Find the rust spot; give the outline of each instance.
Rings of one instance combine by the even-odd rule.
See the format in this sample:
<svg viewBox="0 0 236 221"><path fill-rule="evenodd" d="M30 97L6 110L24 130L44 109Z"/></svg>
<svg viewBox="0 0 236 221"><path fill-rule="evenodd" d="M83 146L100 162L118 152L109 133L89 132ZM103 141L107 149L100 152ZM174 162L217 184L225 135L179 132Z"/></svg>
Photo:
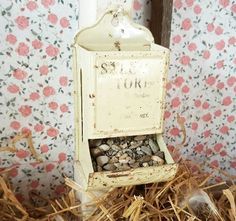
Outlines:
<svg viewBox="0 0 236 221"><path fill-rule="evenodd" d="M115 49L116 47L118 51L121 51L120 43L121 42L118 41L114 42Z"/></svg>
<svg viewBox="0 0 236 221"><path fill-rule="evenodd" d="M94 128L96 128L96 123L94 123Z"/></svg>
<svg viewBox="0 0 236 221"><path fill-rule="evenodd" d="M94 65L94 68L100 68L96 65Z"/></svg>
<svg viewBox="0 0 236 221"><path fill-rule="evenodd" d="M128 174L111 174L106 176L109 178L113 178L122 177L126 177L130 175Z"/></svg>

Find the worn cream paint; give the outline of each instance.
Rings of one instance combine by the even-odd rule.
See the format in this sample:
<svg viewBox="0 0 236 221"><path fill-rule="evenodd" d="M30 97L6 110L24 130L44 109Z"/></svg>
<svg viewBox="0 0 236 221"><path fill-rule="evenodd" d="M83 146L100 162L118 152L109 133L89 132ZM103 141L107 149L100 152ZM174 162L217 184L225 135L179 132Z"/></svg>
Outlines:
<svg viewBox="0 0 236 221"><path fill-rule="evenodd" d="M124 11L120 9L113 11L108 11L97 24L83 30L76 35L75 40L73 57L74 61L75 97L76 131L75 130L76 146L75 178L85 190L96 190L107 189L113 187L165 181L173 178L177 171L177 167L170 155L162 137L163 129L164 99L169 57L169 50L153 43L153 37L148 29L142 26L133 23ZM89 139L104 138L122 136L140 135L143 134L156 134L158 143L161 149L165 154L166 164L161 166L144 168L140 168L119 172L105 171L107 172L94 172L93 169L88 143Z"/></svg>

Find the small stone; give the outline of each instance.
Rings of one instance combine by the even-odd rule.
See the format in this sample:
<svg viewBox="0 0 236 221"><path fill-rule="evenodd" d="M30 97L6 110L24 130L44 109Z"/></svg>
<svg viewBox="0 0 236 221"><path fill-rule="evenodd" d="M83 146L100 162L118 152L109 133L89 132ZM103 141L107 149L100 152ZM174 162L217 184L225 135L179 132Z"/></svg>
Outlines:
<svg viewBox="0 0 236 221"><path fill-rule="evenodd" d="M113 143L113 139L108 139L106 143L107 143L107 145L111 146Z"/></svg>
<svg viewBox="0 0 236 221"><path fill-rule="evenodd" d="M119 159L119 163L127 164L129 161L130 160L124 159Z"/></svg>
<svg viewBox="0 0 236 221"><path fill-rule="evenodd" d="M125 153L118 158L120 159L124 159L128 157L128 155L129 154Z"/></svg>
<svg viewBox="0 0 236 221"><path fill-rule="evenodd" d="M109 158L106 156L98 156L96 159L98 165L101 166L102 166L108 163L109 162Z"/></svg>
<svg viewBox="0 0 236 221"><path fill-rule="evenodd" d="M139 163L137 161L136 163L130 164L131 169L132 168L136 168L140 167Z"/></svg>
<svg viewBox="0 0 236 221"><path fill-rule="evenodd" d="M110 164L114 163L113 164L119 162L119 159L117 157L113 156L109 161L109 163L112 163Z"/></svg>
<svg viewBox="0 0 236 221"><path fill-rule="evenodd" d="M123 163L123 165L122 163L118 169L121 171L125 170L129 170L130 168L130 167L127 163Z"/></svg>
<svg viewBox="0 0 236 221"><path fill-rule="evenodd" d="M135 163L136 161L134 159L130 159L132 160L129 160L129 164L131 165Z"/></svg>
<svg viewBox="0 0 236 221"><path fill-rule="evenodd" d="M143 152L140 150L141 151L137 151L138 156L139 155L143 155L145 153Z"/></svg>
<svg viewBox="0 0 236 221"><path fill-rule="evenodd" d="M143 162L141 163L145 162L149 162L151 160L151 156L147 155L144 156L139 159L138 158L138 162Z"/></svg>
<svg viewBox="0 0 236 221"><path fill-rule="evenodd" d="M103 168L99 166L97 166L97 171L99 172L103 171Z"/></svg>
<svg viewBox="0 0 236 221"><path fill-rule="evenodd" d="M144 167L149 167L149 164L146 162L141 165Z"/></svg>
<svg viewBox="0 0 236 221"><path fill-rule="evenodd" d="M91 155L96 158L97 157L102 155L103 153L103 151L98 148L91 148L90 151L91 151Z"/></svg>
<svg viewBox="0 0 236 221"><path fill-rule="evenodd" d="M158 162L159 165L163 165L164 164L164 160L158 156L155 156L155 155L151 157L152 160Z"/></svg>
<svg viewBox="0 0 236 221"><path fill-rule="evenodd" d="M137 141L139 142L135 142L131 144L130 149L134 149L142 145L143 141Z"/></svg>
<svg viewBox="0 0 236 221"><path fill-rule="evenodd" d="M165 159L165 156L163 151L158 151L153 155L158 156L163 159Z"/></svg>
<svg viewBox="0 0 236 221"><path fill-rule="evenodd" d="M89 141L90 147L97 147L101 145L102 144L102 140L100 139L93 139L95 140L91 140Z"/></svg>
<svg viewBox="0 0 236 221"><path fill-rule="evenodd" d="M142 141L146 139L146 136L144 135L140 136L138 136L134 137L134 140L137 141Z"/></svg>
<svg viewBox="0 0 236 221"><path fill-rule="evenodd" d="M102 150L103 151L108 151L110 148L111 147L106 144L103 144L98 147L98 148Z"/></svg>
<svg viewBox="0 0 236 221"><path fill-rule="evenodd" d="M118 146L113 144L112 146L111 144L111 148L116 151L120 151L122 149Z"/></svg>
<svg viewBox="0 0 236 221"><path fill-rule="evenodd" d="M149 139L149 146L150 146L152 151L154 154L158 151L159 151L158 145L151 139Z"/></svg>
<svg viewBox="0 0 236 221"><path fill-rule="evenodd" d="M153 161L149 161L151 162L148 162L149 166L153 166Z"/></svg>
<svg viewBox="0 0 236 221"><path fill-rule="evenodd" d="M152 155L152 151L150 147L146 146L142 146L141 149L141 151L148 155Z"/></svg>
<svg viewBox="0 0 236 221"><path fill-rule="evenodd" d="M107 171L112 171L116 170L116 168L114 164L105 164L107 165L103 166L103 169Z"/></svg>
<svg viewBox="0 0 236 221"><path fill-rule="evenodd" d="M124 149L127 148L128 144L127 146L127 143L123 143L125 144L121 144L120 147Z"/></svg>

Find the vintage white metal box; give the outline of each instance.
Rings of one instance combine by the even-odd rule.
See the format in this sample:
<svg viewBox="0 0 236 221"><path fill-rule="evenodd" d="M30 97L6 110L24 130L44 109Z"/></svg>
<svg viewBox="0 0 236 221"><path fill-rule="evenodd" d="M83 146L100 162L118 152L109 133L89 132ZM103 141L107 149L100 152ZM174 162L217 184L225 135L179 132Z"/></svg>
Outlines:
<svg viewBox="0 0 236 221"><path fill-rule="evenodd" d="M125 12L120 10L108 11L94 26L83 29L75 37L73 60L74 59L75 100L76 130L75 129L76 147L75 179L87 190L100 190L105 188L165 181L173 178L177 171L177 167L167 149L162 137L163 129L163 123L165 88L167 76L169 56L169 50L158 45L154 44L152 35L149 30L142 26L133 23ZM89 141L97 139L143 135L154 134L161 151L163 151L165 156L165 164L160 166L141 167L122 171L94 171L90 152Z"/></svg>

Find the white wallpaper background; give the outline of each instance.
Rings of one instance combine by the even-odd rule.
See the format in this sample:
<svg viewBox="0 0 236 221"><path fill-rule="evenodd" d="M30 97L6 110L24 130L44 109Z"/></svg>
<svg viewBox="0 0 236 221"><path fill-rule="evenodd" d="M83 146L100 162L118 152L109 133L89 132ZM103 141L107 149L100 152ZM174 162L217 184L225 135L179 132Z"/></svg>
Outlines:
<svg viewBox="0 0 236 221"><path fill-rule="evenodd" d="M73 138L73 109L71 59L71 45L74 36L78 29L78 1L68 0L2 0L0 6L0 147L9 144L9 138L22 131L32 131L34 145L44 162L39 164L28 150L27 143L22 141L17 146L19 151L15 153L0 152L0 168L13 167L9 175L19 199L24 201L29 190L40 191L44 195L53 195L65 192L62 175L73 176L73 157L74 153ZM234 173L236 168L235 149L236 140L235 131L235 117L236 109L235 100L236 86L235 65L236 61L235 56L235 24L236 0L205 1L201 0L175 0L173 11L171 45L172 54L167 97L166 123L165 138L169 148L176 160L181 156L195 160L202 164L206 162L205 168L215 167ZM133 13L134 21L147 25L150 19L150 0L134 0ZM187 141L185 145L178 149L173 148L182 141L181 129L175 119L178 113L187 130ZM216 176L217 182L222 178Z"/></svg>

